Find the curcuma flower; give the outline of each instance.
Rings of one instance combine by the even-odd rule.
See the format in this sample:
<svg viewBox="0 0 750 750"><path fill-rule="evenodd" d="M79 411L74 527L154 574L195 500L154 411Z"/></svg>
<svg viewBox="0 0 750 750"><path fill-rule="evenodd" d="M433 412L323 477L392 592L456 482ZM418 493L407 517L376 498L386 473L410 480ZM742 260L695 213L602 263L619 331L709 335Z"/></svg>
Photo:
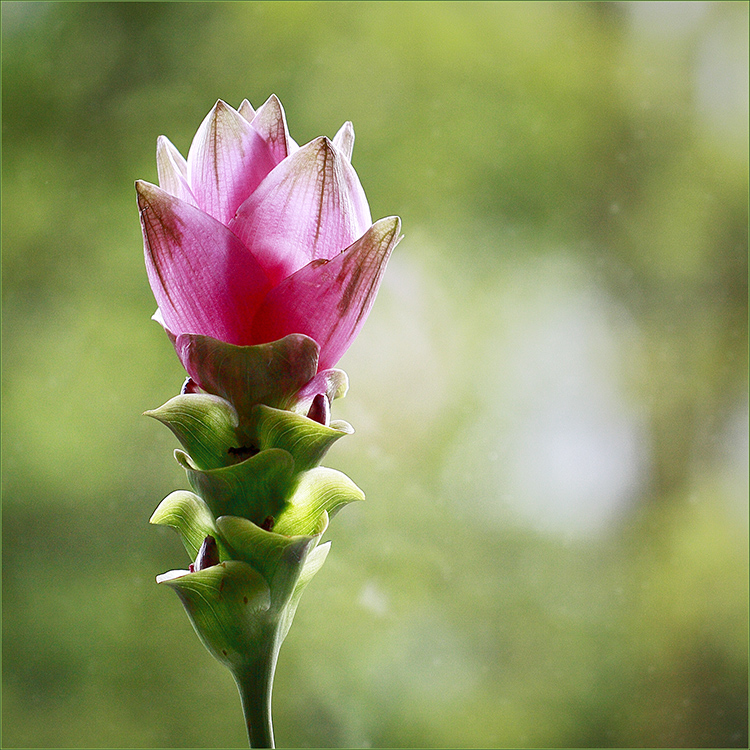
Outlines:
<svg viewBox="0 0 750 750"><path fill-rule="evenodd" d="M390 254L399 240L400 219L392 216L372 223L368 202L351 161L354 138L352 123L346 122L332 140L320 136L300 148L289 135L283 109L274 95L256 112L246 100L235 110L220 99L199 127L185 159L165 136L158 138L157 165L160 187L141 181L136 182L149 281L159 307L154 317L166 329L184 366L201 387L206 377L190 358L191 344L198 335L236 346L250 346L276 341L290 334L306 334L319 345L318 371L330 369L350 346L368 316Z"/></svg>
<svg viewBox="0 0 750 750"><path fill-rule="evenodd" d="M331 404L347 392L348 377L334 366L353 341L369 314L390 254L400 238L400 219L391 217L372 222L368 203L351 161L354 135L351 123L345 123L332 141L322 136L300 147L290 138L280 101L273 95L256 113L246 100L236 110L219 100L198 129L185 159L164 135L158 139L157 164L160 187L141 181L136 182L148 277L158 305L154 318L163 325L190 377L179 395L148 414L168 426L182 444L174 456L186 472L192 491L178 490L163 499L150 521L177 529L192 563L158 576L157 581L175 590L204 646L234 675L241 696L251 747L272 747L271 694L276 659L304 589L326 560L330 543L319 544L331 518L344 506L365 496L347 475L320 465L331 445L354 430L347 422L331 419Z"/></svg>

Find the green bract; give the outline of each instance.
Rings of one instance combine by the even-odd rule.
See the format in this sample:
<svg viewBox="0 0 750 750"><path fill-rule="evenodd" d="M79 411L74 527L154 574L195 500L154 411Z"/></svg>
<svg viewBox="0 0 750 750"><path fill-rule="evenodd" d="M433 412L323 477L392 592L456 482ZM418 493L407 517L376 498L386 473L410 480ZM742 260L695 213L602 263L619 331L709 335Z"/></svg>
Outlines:
<svg viewBox="0 0 750 750"><path fill-rule="evenodd" d="M181 576L161 580L177 592L200 639L213 656L233 671L257 663L268 627L264 614L269 609L270 589L266 580L248 564L238 561L229 560L201 571L191 572Z"/></svg>
<svg viewBox="0 0 750 750"><path fill-rule="evenodd" d="M344 421L336 421L327 426L293 412L272 408L261 404L254 408L252 414L256 437L261 450L275 448L284 450L291 454L298 470L303 471L317 466L333 443L344 435L353 433L352 427Z"/></svg>
<svg viewBox="0 0 750 750"><path fill-rule="evenodd" d="M177 530L191 559L195 559L204 540L209 535L215 538L219 547L220 559L229 559L229 556L218 533L214 517L207 505L201 498L188 491L175 491L165 498L160 504L150 519L150 523L154 524L171 526Z"/></svg>
<svg viewBox="0 0 750 750"><path fill-rule="evenodd" d="M215 517L229 514L244 517L260 525L269 517L276 518L284 508L295 479L294 460L288 452L277 449L270 449L261 452L241 463L201 472L191 464L189 455L179 450L175 451L175 457L186 470L189 482L198 495L206 502Z"/></svg>
<svg viewBox="0 0 750 750"><path fill-rule="evenodd" d="M233 406L226 400L214 395L197 393L177 396L171 399L160 408L145 412L168 426L178 438L191 458L192 463L200 470L209 470L226 465L232 449L237 447L237 431L239 424L237 413Z"/></svg>
<svg viewBox="0 0 750 750"><path fill-rule="evenodd" d="M313 339L301 334L291 334L277 341L255 346L237 346L205 336L190 334L175 336L175 346L190 375L202 390L224 398L234 406L239 418L240 425L244 428L249 420L252 409L257 403L306 414L317 392L326 394L329 400L345 395L348 385L345 373L335 369L318 371L320 347Z"/></svg>
<svg viewBox="0 0 750 750"><path fill-rule="evenodd" d="M198 635L211 653L232 671L245 701L267 702L279 647L288 632L303 589L325 561L330 543L318 545L330 519L344 504L365 498L360 489L343 473L318 465L334 442L354 430L344 421L327 422L330 401L345 394L349 382L340 369L316 373L318 348L314 340L295 334L277 342L250 347L236 347L202 336L182 336L187 361L194 363L201 383L146 414L168 426L183 446L174 455L185 470L193 491L177 490L164 499L151 517L151 522L176 528L193 563L188 570L173 570L156 578L177 592ZM211 536L217 545L210 556L198 555L204 541L214 549Z"/></svg>

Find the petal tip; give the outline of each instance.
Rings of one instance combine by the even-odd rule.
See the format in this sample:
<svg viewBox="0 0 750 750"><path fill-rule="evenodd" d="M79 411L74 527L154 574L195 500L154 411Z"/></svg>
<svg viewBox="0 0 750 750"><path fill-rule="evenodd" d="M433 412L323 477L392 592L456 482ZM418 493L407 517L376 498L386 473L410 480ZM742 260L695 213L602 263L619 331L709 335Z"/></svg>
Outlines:
<svg viewBox="0 0 750 750"><path fill-rule="evenodd" d="M142 180L136 180L135 187L140 203L141 199L147 203L158 197L160 193L165 193L159 187L149 182Z"/></svg>
<svg viewBox="0 0 750 750"><path fill-rule="evenodd" d="M249 122L251 122L256 113L256 111L252 106L248 99L246 97L240 104L237 111Z"/></svg>

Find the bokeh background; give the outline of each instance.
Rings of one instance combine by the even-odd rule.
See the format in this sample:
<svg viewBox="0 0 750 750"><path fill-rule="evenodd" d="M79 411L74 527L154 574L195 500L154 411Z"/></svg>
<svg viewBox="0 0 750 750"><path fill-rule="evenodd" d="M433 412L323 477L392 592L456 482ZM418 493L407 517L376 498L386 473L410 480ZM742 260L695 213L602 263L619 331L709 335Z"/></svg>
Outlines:
<svg viewBox="0 0 750 750"><path fill-rule="evenodd" d="M333 448L325 463L346 472L367 492L367 502L343 510L328 531L333 553L304 596L278 665L273 711L280 747L748 746L748 389L747 385L748 3L209 2L155 3L2 2L3 526L3 746L8 747L244 747L240 706L231 677L203 650L174 594L155 585L154 575L188 562L176 534L147 522L158 501L187 481L170 454L177 442L166 428L140 415L177 393L184 375L162 330L149 319L155 307L146 279L133 181L156 180L155 141L164 133L186 154L193 134L217 98L260 105L272 92L282 98L293 137L301 144L352 119L358 136L353 157L376 218L399 213L406 236L394 255L375 308L360 337L341 362L353 386L334 411L358 430Z"/></svg>

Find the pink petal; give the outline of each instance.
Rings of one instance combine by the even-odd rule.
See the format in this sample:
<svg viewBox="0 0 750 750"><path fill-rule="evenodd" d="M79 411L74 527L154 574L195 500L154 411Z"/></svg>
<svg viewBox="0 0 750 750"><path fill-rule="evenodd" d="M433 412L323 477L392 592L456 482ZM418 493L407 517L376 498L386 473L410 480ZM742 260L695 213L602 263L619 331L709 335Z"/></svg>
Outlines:
<svg viewBox="0 0 750 750"><path fill-rule="evenodd" d="M160 136L157 140L157 170L159 181L159 186L164 190L174 196L197 207L197 202L190 189L187 178L187 162L177 149L166 136Z"/></svg>
<svg viewBox="0 0 750 750"><path fill-rule="evenodd" d="M136 186L144 238L145 259L150 282L164 327L174 335L185 333L201 334L238 345L246 344L252 319L269 286L264 273L247 249L227 228L205 213L146 182L138 181Z"/></svg>
<svg viewBox="0 0 750 750"><path fill-rule="evenodd" d="M255 115L255 110L247 99L243 99L243 100L238 109L239 114L241 114L248 122L252 122Z"/></svg>
<svg viewBox="0 0 750 750"><path fill-rule="evenodd" d="M240 208L229 227L252 252L274 285L314 260L332 258L363 234L371 223L367 201L356 174L350 164L325 137L320 137L301 148L278 165Z"/></svg>
<svg viewBox="0 0 750 750"><path fill-rule="evenodd" d="M251 122L252 127L262 136L270 148L276 164L280 162L298 148L290 138L288 130L284 111L280 101L275 95L271 95L267 101L259 108Z"/></svg>
<svg viewBox="0 0 750 750"><path fill-rule="evenodd" d="M242 202L248 198L275 165L275 161L269 147L257 131L251 127L245 118L223 101L219 100L198 129L190 148L187 161L187 175L190 186L200 208L223 223L227 225Z"/></svg>
<svg viewBox="0 0 750 750"><path fill-rule="evenodd" d="M308 413L317 396L324 395L329 402L345 395L348 389L348 377L344 371L336 369L327 369L320 371L301 388L296 395L296 402L292 410L304 414Z"/></svg>
<svg viewBox="0 0 750 750"><path fill-rule="evenodd" d="M321 348L319 371L333 366L349 347L363 325L372 306L389 256L399 240L400 220L397 216L379 220L366 234L332 260L315 260L271 290L259 309L253 324L253 336L256 341L272 341L291 333L303 333L317 341Z"/></svg>
<svg viewBox="0 0 750 750"><path fill-rule="evenodd" d="M355 139L353 126L351 122L347 121L342 126L334 137L333 142L334 147L350 162L352 157L354 142Z"/></svg>

